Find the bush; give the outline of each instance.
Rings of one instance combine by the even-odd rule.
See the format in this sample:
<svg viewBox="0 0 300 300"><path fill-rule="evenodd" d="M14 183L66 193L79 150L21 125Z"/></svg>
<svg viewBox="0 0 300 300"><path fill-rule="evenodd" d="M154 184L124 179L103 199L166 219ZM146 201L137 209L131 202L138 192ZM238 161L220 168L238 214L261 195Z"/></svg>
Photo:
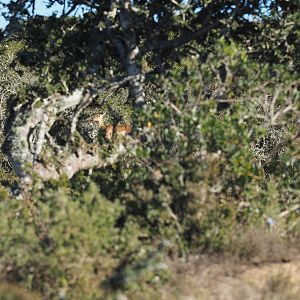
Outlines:
<svg viewBox="0 0 300 300"><path fill-rule="evenodd" d="M77 198L72 200L64 190L56 192L47 192L39 199L29 199L25 201L7 200L1 202L0 212L2 221L0 226L1 238L0 263L2 279L11 282L21 282L28 288L39 292L47 299L65 298L59 295L65 294L67 298L76 299L93 299L100 296L99 286L103 280L110 276L113 269L117 266L120 254L125 255L135 249L137 243L135 229L130 227L121 231L116 225L121 209L120 204L107 201L98 191L93 184L89 189Z"/></svg>
<svg viewBox="0 0 300 300"><path fill-rule="evenodd" d="M299 170L295 147L297 106L298 92L294 82L294 73L287 77L285 69L278 68L276 78L269 73L270 65L253 63L234 43L227 44L222 39L206 64L199 65L196 59L186 59L162 80L161 90L151 94L153 102L150 108L137 116L139 145L131 160L121 162L105 172L95 174L93 178L99 185L104 186L104 192L110 199L118 197L125 206L122 216L123 222L131 220L145 230L148 239L162 238L172 241L174 251L183 254L201 250L212 251L223 251L239 229L256 224L268 226L272 223L281 236L297 235L298 216L296 194ZM226 63L228 75L235 74L236 80L226 78L215 85L213 92L207 92L207 84L218 79L218 66ZM231 100L225 109L219 106L219 101L228 99L229 95ZM113 179L109 185L110 189L105 187L105 176ZM295 222L293 228L289 227L292 218Z"/></svg>
<svg viewBox="0 0 300 300"><path fill-rule="evenodd" d="M299 156L297 132L299 85L294 82L295 75L282 66L253 62L237 44L220 39L205 63L200 63L198 57L191 57L175 64L171 71L157 80L157 87L148 86L147 98L152 105L133 116L134 131L131 137L125 137L123 141L126 146L126 138L136 140L136 147L126 158L107 168L95 171L89 179L82 171L69 182L64 178L48 183L42 191L35 191L24 201L11 200L5 191L1 192L0 217L2 221L0 225L0 258L1 280L20 284L39 293L46 299L112 299L126 295L131 299L158 297L160 287L168 277L168 266L162 263L167 257L188 255L201 252L216 253L229 252L242 258L251 259L258 253L261 261L282 259L286 240L299 236ZM255 248L259 239L253 238L257 233L268 236L260 246L268 250ZM281 252L275 257L265 252L276 249L276 242ZM126 105L126 120L131 120L131 108ZM227 73L221 79L220 70L225 68ZM263 231L252 231L255 226Z"/></svg>

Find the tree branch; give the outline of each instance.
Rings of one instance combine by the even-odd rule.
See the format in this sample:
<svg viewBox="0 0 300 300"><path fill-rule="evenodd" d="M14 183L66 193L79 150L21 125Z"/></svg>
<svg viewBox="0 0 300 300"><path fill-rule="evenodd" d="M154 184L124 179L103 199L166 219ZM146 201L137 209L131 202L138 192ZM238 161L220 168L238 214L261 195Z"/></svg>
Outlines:
<svg viewBox="0 0 300 300"><path fill-rule="evenodd" d="M61 175L65 173L69 179L80 170L104 167L114 162L127 151L121 144L114 150L110 156L105 157L105 151L95 144L87 144L82 138L77 145L68 145L65 147L60 147L53 142L49 133L51 128L61 112L76 106L79 113L90 104L97 95L96 91L102 90L110 88L115 89L134 79L130 76L119 80L113 79L100 87L87 89L89 90L78 89L69 95L54 94L45 99L38 99L30 105L24 105L16 111L16 115L7 136L3 147L13 168L21 179L21 185L25 191L29 189L33 182L33 178L38 178L42 181L46 181L52 179L56 179ZM75 132L76 121L78 116L76 116L75 125L73 123L71 135ZM50 141L45 148L45 140Z"/></svg>
<svg viewBox="0 0 300 300"><path fill-rule="evenodd" d="M108 38L112 41L116 48L120 57L124 67L128 75L134 77L130 82L130 88L129 92L130 96L134 99L134 103L136 107L142 107L146 105L143 84L144 80L144 76L140 67L137 61L138 56L139 58L140 50L136 41L136 34L133 28L133 24L131 10L131 4L129 0L112 0L110 10L106 15L105 24L106 22L106 31ZM120 25L122 29L122 38L116 36L115 32L115 26L113 20L116 15L116 10L119 6L120 21Z"/></svg>
<svg viewBox="0 0 300 300"><path fill-rule="evenodd" d="M207 25L206 25L202 28L196 31L188 33L185 33L178 37L171 40L157 41L152 41L146 44L143 48L141 52L142 55L150 51L168 49L172 49L177 48L191 41L199 38L203 36L208 33L211 29L216 28L219 23L220 22L214 22L214 23Z"/></svg>

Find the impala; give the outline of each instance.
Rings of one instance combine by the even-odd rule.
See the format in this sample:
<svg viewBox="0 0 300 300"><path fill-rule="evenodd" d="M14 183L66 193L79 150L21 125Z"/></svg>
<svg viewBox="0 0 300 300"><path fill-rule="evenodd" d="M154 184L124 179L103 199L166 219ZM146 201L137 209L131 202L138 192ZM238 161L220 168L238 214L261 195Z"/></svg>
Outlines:
<svg viewBox="0 0 300 300"><path fill-rule="evenodd" d="M98 115L93 118L94 121L98 122L99 126L99 128L104 129L105 133L105 137L109 140L112 139L113 135L116 134L124 136L132 131L132 126L129 124L119 124L115 125L109 124L105 124L104 119L105 113L102 114Z"/></svg>

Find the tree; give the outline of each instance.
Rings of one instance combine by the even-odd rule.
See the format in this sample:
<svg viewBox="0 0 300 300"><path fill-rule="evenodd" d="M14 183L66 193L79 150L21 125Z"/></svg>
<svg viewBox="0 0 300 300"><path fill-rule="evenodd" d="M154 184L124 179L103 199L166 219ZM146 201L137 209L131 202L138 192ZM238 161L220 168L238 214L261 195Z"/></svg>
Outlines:
<svg viewBox="0 0 300 300"><path fill-rule="evenodd" d="M1 61L0 65L1 69L0 74L0 141L2 145L4 138L4 126L7 114L7 108L9 108L8 101L9 103L9 97L18 93L21 88L23 84L34 82L35 78L33 73L30 73L26 67L19 64L12 67L12 63L15 61L17 53L24 47L23 43L18 41L12 41L9 43L3 43L0 45ZM1 166L0 179L1 184L12 184L16 178L12 171L11 173L7 159L4 154L0 151L1 162Z"/></svg>
<svg viewBox="0 0 300 300"><path fill-rule="evenodd" d="M41 294L45 299L64 298L73 299L158 298L169 271L168 261L193 254L233 255L249 261L262 262L287 261L286 247L292 248L289 240L299 240L299 215L300 157L299 144L300 92L298 50L299 46L299 1L120 1L48 1L48 5L61 4L61 14L45 17L35 15L35 1L10 1L5 12L10 23L1 42L0 59L6 70L0 70L0 86L5 105L10 109L3 136L6 153L19 176L24 190L25 201L18 201L5 187L13 187L12 181L3 183L6 174L0 173L0 280L16 283ZM102 123L117 128L120 123L133 124L130 136L120 137L116 134L110 141L98 125ZM77 8L85 8L85 14L76 15Z"/></svg>
<svg viewBox="0 0 300 300"><path fill-rule="evenodd" d="M187 1L163 0L135 1L123 0L101 1L48 1L48 7L58 4L62 6L61 14L46 18L35 15L35 0L17 0L4 5L7 9L5 16L10 22L6 33L17 32L25 41L25 48L19 56L22 61L40 74L38 84L29 88L23 95L19 95L16 100L14 115L5 144L5 149L11 163L19 176L23 185L31 186L33 176L46 180L57 178L64 173L70 178L79 170L94 168L101 168L115 161L127 152L123 144L118 144L107 157L104 144L87 144L84 140L76 138L76 126L82 112L88 107L96 103L101 109L103 95L107 91L119 90L122 86L129 90L126 102L132 103L135 115L143 111L147 104L145 96L145 84L157 84L157 74L165 74L184 57L196 54L203 63L207 57L207 51L216 40L222 36L229 40L249 40L252 35L261 33L265 29L257 24L266 17L266 8L279 13L268 16L273 22L273 27L280 26L281 16L291 11L296 12L297 1L284 2L280 1ZM57 145L50 133L53 126L61 114L71 110L67 142L65 146ZM86 12L80 17L70 17L80 6ZM220 75L225 81L227 74L226 66L220 65ZM19 102L23 102L21 106L16 106ZM55 155L55 160L48 161ZM25 24L23 28L17 24Z"/></svg>

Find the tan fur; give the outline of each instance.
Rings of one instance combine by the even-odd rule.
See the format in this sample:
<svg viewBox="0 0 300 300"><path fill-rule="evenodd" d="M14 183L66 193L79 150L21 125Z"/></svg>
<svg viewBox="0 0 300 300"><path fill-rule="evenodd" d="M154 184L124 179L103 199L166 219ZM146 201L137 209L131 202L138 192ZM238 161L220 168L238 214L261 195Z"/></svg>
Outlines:
<svg viewBox="0 0 300 300"><path fill-rule="evenodd" d="M113 135L113 131L114 129L112 125L108 125L104 127L105 129L105 137L109 140L111 139Z"/></svg>
<svg viewBox="0 0 300 300"><path fill-rule="evenodd" d="M104 125L104 119L105 113L103 114L97 115L94 119L95 122L96 120L99 124L99 127L105 129L105 136L109 141L113 136L113 134L118 134L124 136L132 131L132 126L128 124L121 124L114 126L110 124L108 125Z"/></svg>
<svg viewBox="0 0 300 300"><path fill-rule="evenodd" d="M103 127L104 125L104 118L105 114L99 114L101 115L97 115L92 119L95 121L99 123L99 127Z"/></svg>
<svg viewBox="0 0 300 300"><path fill-rule="evenodd" d="M121 124L119 125L114 126L112 125L108 125L104 126L106 135L106 138L110 140L113 136L113 134L116 134L124 136L128 133L130 133L132 129L131 125L125 124Z"/></svg>

